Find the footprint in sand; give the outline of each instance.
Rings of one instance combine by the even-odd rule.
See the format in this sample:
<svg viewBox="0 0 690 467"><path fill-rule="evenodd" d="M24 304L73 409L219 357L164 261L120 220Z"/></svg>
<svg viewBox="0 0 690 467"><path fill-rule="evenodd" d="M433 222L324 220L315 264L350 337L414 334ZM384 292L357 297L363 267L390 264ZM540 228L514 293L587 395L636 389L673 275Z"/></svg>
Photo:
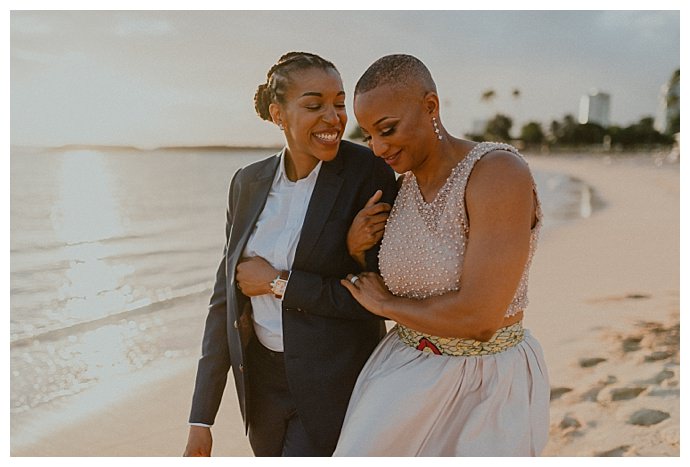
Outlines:
<svg viewBox="0 0 690 467"><path fill-rule="evenodd" d="M599 394L605 387L615 383L619 380L614 376L609 374L606 379L599 382L581 395L581 401L593 402L597 402Z"/></svg>
<svg viewBox="0 0 690 467"><path fill-rule="evenodd" d="M674 352L665 350L663 351L657 351L651 352L653 353L644 357L645 362L652 362L662 360L669 358L674 355Z"/></svg>
<svg viewBox="0 0 690 467"><path fill-rule="evenodd" d="M630 449L630 445L623 445L616 448L606 451L593 454L597 457L620 457L624 454Z"/></svg>
<svg viewBox="0 0 690 467"><path fill-rule="evenodd" d="M639 384L658 385L664 381L674 377L676 375L672 370L664 369L653 377L646 380L639 381Z"/></svg>
<svg viewBox="0 0 690 467"><path fill-rule="evenodd" d="M647 395L654 397L673 397L680 398L680 389L652 389Z"/></svg>
<svg viewBox="0 0 690 467"><path fill-rule="evenodd" d="M652 409L641 409L632 414L627 423L640 426L651 426L659 423L669 418L670 414L666 412L661 411Z"/></svg>
<svg viewBox="0 0 690 467"><path fill-rule="evenodd" d="M599 357L594 357L592 358L580 358L579 363L580 367L584 368L588 368L593 367L601 363L606 361L607 359Z"/></svg>
<svg viewBox="0 0 690 467"><path fill-rule="evenodd" d="M611 390L610 395L612 401L618 401L634 399L647 388L641 387L628 387L626 388L616 388Z"/></svg>
<svg viewBox="0 0 690 467"><path fill-rule="evenodd" d="M564 394L572 391L574 389L567 387L553 387L555 388L551 388L550 395L550 400L554 400L558 399Z"/></svg>
<svg viewBox="0 0 690 467"><path fill-rule="evenodd" d="M599 383L603 385L608 385L615 384L617 381L618 383L618 378L616 376L612 375L608 375L605 380L600 380Z"/></svg>
<svg viewBox="0 0 690 467"><path fill-rule="evenodd" d="M605 386L606 385L599 385L591 388L582 394L581 399L581 401L594 402L598 401L598 396L601 391Z"/></svg>
<svg viewBox="0 0 690 467"><path fill-rule="evenodd" d="M576 430L582 426L581 422L569 414L566 414L563 418L558 427L563 430Z"/></svg>
<svg viewBox="0 0 690 467"><path fill-rule="evenodd" d="M624 353L636 351L640 349L640 344L642 340L642 336L631 336L622 340L622 345Z"/></svg>

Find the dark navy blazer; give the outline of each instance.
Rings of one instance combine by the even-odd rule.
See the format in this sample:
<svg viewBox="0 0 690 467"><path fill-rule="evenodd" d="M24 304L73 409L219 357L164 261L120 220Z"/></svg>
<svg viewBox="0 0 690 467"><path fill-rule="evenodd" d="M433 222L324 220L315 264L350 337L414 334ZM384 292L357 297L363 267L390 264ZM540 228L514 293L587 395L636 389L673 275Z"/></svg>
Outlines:
<svg viewBox="0 0 690 467"><path fill-rule="evenodd" d="M348 229L355 216L377 189L383 190L383 201L392 204L397 191L394 172L367 148L342 140L336 159L322 164L310 201L297 247L289 283L282 302L284 355L288 382L304 427L314 442L322 446L335 448L352 390L361 368L385 332L384 322L361 307L338 281L350 273L358 273L360 268L347 252L346 237ZM269 193L280 158L277 154L238 170L232 179L228 201L225 248L217 274L207 316L190 417L190 422L213 424L226 383L228 371L232 368L241 411L246 427L251 414L247 413L247 374L253 370L245 365L245 347L253 332L250 300L235 286L236 267ZM367 253L368 270L377 270L377 247Z"/></svg>

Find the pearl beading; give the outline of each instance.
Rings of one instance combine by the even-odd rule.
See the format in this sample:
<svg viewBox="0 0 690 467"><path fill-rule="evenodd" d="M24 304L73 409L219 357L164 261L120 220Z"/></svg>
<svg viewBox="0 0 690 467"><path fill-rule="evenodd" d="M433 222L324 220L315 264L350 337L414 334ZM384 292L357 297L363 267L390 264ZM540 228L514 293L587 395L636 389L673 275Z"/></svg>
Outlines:
<svg viewBox="0 0 690 467"><path fill-rule="evenodd" d="M501 143L479 143L453 169L434 200L428 203L424 201L413 173L407 172L389 217L379 255L379 265L385 284L394 295L417 299L422 299L454 291L460 290L462 270L469 229L465 203L465 191L470 174L477 161L486 154L495 150L508 151L525 160L513 146ZM505 315L510 317L528 305L527 292L528 276L540 229L542 216L541 207L537 196L537 223L531 231L529 256L518 287ZM536 196L536 185L532 185Z"/></svg>

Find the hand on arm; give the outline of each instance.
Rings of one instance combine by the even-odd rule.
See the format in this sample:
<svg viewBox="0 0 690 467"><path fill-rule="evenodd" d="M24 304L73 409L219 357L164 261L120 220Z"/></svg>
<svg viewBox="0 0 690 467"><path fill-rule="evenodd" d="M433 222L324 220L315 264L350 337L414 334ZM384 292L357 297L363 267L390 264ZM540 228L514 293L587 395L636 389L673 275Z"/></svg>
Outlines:
<svg viewBox="0 0 690 467"><path fill-rule="evenodd" d="M421 300L410 299L392 296L379 276L363 272L354 285L345 280L341 282L358 302L374 314L385 316L415 330L437 336L469 338L488 341L503 324L505 312L515 293L529 253L530 233L534 208L531 176L525 164L512 155L499 153L486 156L477 164L466 189L466 202L471 232L464 257L461 290Z"/></svg>
<svg viewBox="0 0 690 467"><path fill-rule="evenodd" d="M347 289L360 304L370 312L378 316L385 317L385 308L396 308L390 303L395 301L396 297L389 292L381 276L375 273L369 272L364 272L357 275L349 274L346 279L341 280L341 284ZM358 278L353 282L355 277Z"/></svg>
<svg viewBox="0 0 690 467"><path fill-rule="evenodd" d="M374 246L381 240L391 207L388 203L379 202L383 194L381 190L377 190L374 194L367 202L363 209L357 214L351 225L347 235L347 245L349 254L362 268L366 268L365 252Z"/></svg>

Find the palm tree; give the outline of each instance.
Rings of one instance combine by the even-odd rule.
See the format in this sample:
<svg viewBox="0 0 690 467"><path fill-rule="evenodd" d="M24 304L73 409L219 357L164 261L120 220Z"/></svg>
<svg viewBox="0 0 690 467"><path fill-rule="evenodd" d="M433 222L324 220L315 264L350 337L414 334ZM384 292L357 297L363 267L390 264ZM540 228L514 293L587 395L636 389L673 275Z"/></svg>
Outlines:
<svg viewBox="0 0 690 467"><path fill-rule="evenodd" d="M491 102L495 99L496 95L496 91L492 89L488 89L483 92L481 96L481 101L486 102Z"/></svg>
<svg viewBox="0 0 690 467"><path fill-rule="evenodd" d="M480 98L481 101L486 103L490 106L490 111L489 115L494 115L496 112L494 107L493 102L496 97L496 91L493 89L488 89L483 91ZM487 117L487 123L489 117Z"/></svg>
<svg viewBox="0 0 690 467"><path fill-rule="evenodd" d="M520 120L522 114L520 102L521 94L521 90L515 86L512 90L511 94L513 98L513 117Z"/></svg>

